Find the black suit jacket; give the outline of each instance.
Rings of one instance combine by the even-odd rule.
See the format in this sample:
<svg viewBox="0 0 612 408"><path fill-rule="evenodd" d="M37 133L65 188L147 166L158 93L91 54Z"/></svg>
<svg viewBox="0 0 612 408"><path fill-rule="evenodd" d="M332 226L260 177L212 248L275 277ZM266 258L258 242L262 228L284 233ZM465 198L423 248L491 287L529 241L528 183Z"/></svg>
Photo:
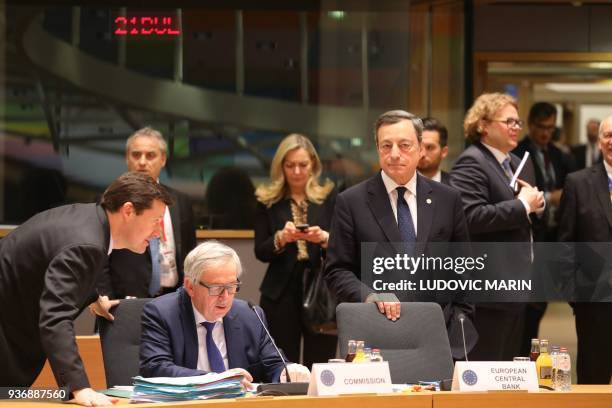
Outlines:
<svg viewBox="0 0 612 408"><path fill-rule="evenodd" d="M450 177L450 173L443 171L441 171L441 183L447 185L447 186L451 186Z"/></svg>
<svg viewBox="0 0 612 408"><path fill-rule="evenodd" d="M606 296L610 302L610 287L607 279L601 280L602 274L610 275L610 271L604 267L611 262L609 245L612 240L612 206L608 184L608 178L603 162L570 174L567 179L559 210L559 241L566 242L601 243L602 244L577 244L576 249L576 259L571 259L572 263L576 262L576 266L579 270L576 280L573 284L578 301L601 300Z"/></svg>
<svg viewBox="0 0 612 408"><path fill-rule="evenodd" d="M287 244L282 252L278 253L274 252L274 236L276 232L283 229L287 221L293 220L289 199L284 199L267 208L263 203L258 203L257 208L255 227L255 254L257 259L263 262L269 263L266 274L260 287L261 293L272 300L277 300L286 289L290 281L294 267L297 262L297 243ZM318 226L329 233L336 197L335 189L328 196L322 204L309 203L307 216L309 226ZM321 267L321 262L324 252L320 245L307 242L307 247L310 267L314 270Z"/></svg>
<svg viewBox="0 0 612 408"><path fill-rule="evenodd" d="M150 297L149 290L152 270L150 250L148 246L146 251L141 255L125 249L113 251L98 283L98 292L102 295L107 295L112 299L120 299L130 296L142 298ZM187 196L175 190L165 186L173 198L174 202L169 208L175 244L176 254L175 252L178 276L177 284L174 289L183 285L183 263L186 256L196 245L195 226L191 202Z"/></svg>
<svg viewBox="0 0 612 408"><path fill-rule="evenodd" d="M361 282L362 242L383 243L398 243L402 241L399 230L381 174L379 173L371 178L342 192L337 198L331 230L324 272L328 285L341 302L359 302L375 291ZM435 242L470 242L459 193L447 186L417 175L417 237L419 252L427 254L427 244ZM448 331L454 334L449 336L452 349L462 349L460 337L453 335L459 333L457 316L462 313L468 317L466 324L468 349L474 346L477 336L469 319L474 306L464 303L442 303ZM456 357L463 356L462 350Z"/></svg>
<svg viewBox="0 0 612 408"><path fill-rule="evenodd" d="M324 273L329 286L336 294L339 301L352 302L364 301L367 295L374 292L371 288L367 288L360 282L361 274L361 242L397 243L402 241L398 227L381 174L379 173L371 178L346 190L338 196L333 218ZM470 242L459 194L451 188L417 175L417 239L418 243L439 242ZM425 251L425 247L420 248Z"/></svg>
<svg viewBox="0 0 612 408"><path fill-rule="evenodd" d="M515 196L501 167L491 152L482 143L475 143L467 148L457 159L451 172L451 185L460 192L470 235L472 242L530 242L531 225L522 202ZM520 177L532 185L536 184L533 166L529 160L525 166ZM521 160L515 155L511 153L511 167L516 170ZM529 254L522 254L524 259Z"/></svg>
<svg viewBox="0 0 612 408"><path fill-rule="evenodd" d="M565 183L565 180L568 174L573 171L575 167L573 158L559 149L552 143L548 143L547 149L548 151L549 157L555 173L555 180L554 189L562 189ZM537 149L534 143L526 136L517 146L512 152L520 158L522 158L525 152L529 151L532 164L534 169L535 177L535 185L542 191L546 191L545 188L544 177L541 169L537 164Z"/></svg>
<svg viewBox="0 0 612 408"><path fill-rule="evenodd" d="M531 265L531 225L535 220L535 216L528 217L524 205L515 195L501 166L492 153L478 141L467 148L457 159L451 172L451 185L460 192L472 242L492 243L484 248L489 256L488 264L492 272L496 273L496 278L518 278L529 272ZM528 160L519 177L532 185L536 184L532 162ZM509 310L523 307L519 304L502 303L498 304L483 304L483 306ZM517 156L510 153L512 169L516 170L521 160ZM493 244L499 242L516 242L512 247Z"/></svg>
<svg viewBox="0 0 612 408"><path fill-rule="evenodd" d="M549 143L547 147L549 158L555 173L555 182L552 190L546 188L542 170L538 164L536 158L538 153L536 145L526 136L513 151L520 159L528 151L530 155L530 160L534 169L535 179L535 184L540 191L550 192L554 190L563 189L567 175L574 170L575 167L573 158L556 147L553 143ZM551 206L547 205L545 214L540 217L533 220L533 224L534 240L540 242L555 242L557 239L557 230L555 224L549 221L549 212L553 210Z"/></svg>
<svg viewBox="0 0 612 408"><path fill-rule="evenodd" d="M587 144L576 145L571 147L571 152L573 157L574 165L574 170L580 170L586 168L586 160ZM597 160L597 163L591 163L594 164L598 164L603 162L603 155L600 153Z"/></svg>
<svg viewBox="0 0 612 408"><path fill-rule="evenodd" d="M30 386L42 368L47 357L59 386L66 386L72 390L90 387L75 341L74 321L83 309L96 299L95 288L97 275L101 272L108 257L110 231L107 217L103 209L95 204L73 204L45 211L31 218L0 241L0 335L0 359L2 366L0 373L0 385L5 386Z"/></svg>

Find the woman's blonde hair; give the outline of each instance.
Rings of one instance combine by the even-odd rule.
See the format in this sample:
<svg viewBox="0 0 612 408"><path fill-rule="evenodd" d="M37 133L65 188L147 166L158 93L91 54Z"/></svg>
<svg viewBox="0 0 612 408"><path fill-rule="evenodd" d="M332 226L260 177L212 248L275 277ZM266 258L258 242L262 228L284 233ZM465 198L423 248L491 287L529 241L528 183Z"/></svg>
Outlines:
<svg viewBox="0 0 612 408"><path fill-rule="evenodd" d="M481 120L490 120L494 119L494 115L501 109L508 105L512 105L518 110L518 105L516 99L510 95L499 93L486 93L479 96L467 113L464 122L464 134L466 138L472 142L480 141L482 134Z"/></svg>
<svg viewBox="0 0 612 408"><path fill-rule="evenodd" d="M288 191L288 187L284 176L283 167L284 161L286 156L289 152L302 147L309 154L312 164L311 174L305 188L305 194L308 200L318 204L322 203L334 187L334 183L327 178L322 186L319 181L322 170L322 165L317 153L312 143L306 136L299 134L290 134L281 141L273 158L270 169L270 183L260 186L256 189L255 194L259 201L269 207L284 198Z"/></svg>

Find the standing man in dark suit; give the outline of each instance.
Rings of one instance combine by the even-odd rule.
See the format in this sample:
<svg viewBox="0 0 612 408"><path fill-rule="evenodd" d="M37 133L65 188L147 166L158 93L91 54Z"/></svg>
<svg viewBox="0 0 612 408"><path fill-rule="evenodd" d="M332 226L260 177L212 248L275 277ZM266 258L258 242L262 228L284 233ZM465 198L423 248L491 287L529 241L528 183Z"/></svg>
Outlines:
<svg viewBox="0 0 612 408"><path fill-rule="evenodd" d="M423 120L423 131L421 145L422 155L418 164L417 169L420 174L430 179L450 186L450 174L444 171L440 170L440 164L445 159L448 154L448 132L445 126L435 118L428 117Z"/></svg>
<svg viewBox="0 0 612 408"><path fill-rule="evenodd" d="M115 303L104 296L98 297L95 292L96 281L111 251L123 248L140 253L144 252L150 241L160 235L160 223L167 205L172 201L166 190L147 175L136 173L126 173L111 184L103 195L100 204L76 204L59 207L40 213L27 221L0 241L0 308L3 312L0 316L0 386L31 386L48 358L58 385L69 389L78 404L89 406L110 405L114 400L91 389L75 342L74 321L83 309L98 299L90 308L98 314L112 320L108 310Z"/></svg>
<svg viewBox="0 0 612 408"><path fill-rule="evenodd" d="M232 371L244 375L247 382L275 382L284 381L283 363L254 312L245 301L233 299L240 287L241 263L236 251L225 245L211 240L201 244L189 253L185 261L185 275L183 287L176 292L162 296L145 305L142 320L142 331L140 347L140 374L146 377L159 377L194 376L214 372ZM292 381L309 381L310 372L307 368L298 364L289 364L288 368ZM257 306L257 313L263 317L263 310Z"/></svg>
<svg viewBox="0 0 612 408"><path fill-rule="evenodd" d="M533 227L533 239L537 242L557 242L557 226L555 218L555 213L559 206L562 191L566 177L574 169L573 160L568 154L561 151L552 141L553 134L556 129L557 110L555 106L547 102L537 102L529 110L528 123L529 132L512 152L521 158L528 151L535 173L536 187L545 194L546 210L541 218L534 220ZM520 355L529 355L532 338L537 338L540 322L546 310L547 302L533 302L526 305L525 322ZM537 252L534 256L538 256Z"/></svg>
<svg viewBox="0 0 612 408"><path fill-rule="evenodd" d="M129 297L153 297L176 290L183 282L183 261L188 252L196 246L195 227L191 203L188 197L164 185L176 203L168 207L164 215L162 235L159 239L153 240L145 253L138 254L126 250L114 251L110 258L98 285L99 292L115 299ZM166 163L167 153L167 144L160 132L148 126L137 131L129 137L126 143L126 159L128 170L145 173L159 182L160 174ZM130 271L129 275L124 271Z"/></svg>
<svg viewBox="0 0 612 408"><path fill-rule="evenodd" d="M605 243L608 247L612 240L612 204L611 200L612 160L612 115L603 120L599 129L599 144L604 162L570 174L567 179L559 211L559 240L565 242ZM609 263L602 262L610 255L594 256L593 252L585 251L589 244L578 245L576 263L581 267L576 278L577 288L583 295L573 305L578 343L577 368L578 384L610 384L612 372L612 350L609 345L612 334L612 302L589 303L586 299L603 279L609 291L610 284L603 274L609 274ZM609 254L609 249L603 248Z"/></svg>
<svg viewBox="0 0 612 408"><path fill-rule="evenodd" d="M586 129L587 143L576 145L571 148L572 154L574 157L576 171L602 162L602 155L599 146L598 137L598 133L600 126L600 121L597 119L590 119L587 123Z"/></svg>
<svg viewBox="0 0 612 408"><path fill-rule="evenodd" d="M422 130L422 121L413 114L398 110L384 113L378 119L375 126L375 140L382 171L369 179L344 191L337 198L331 229L324 274L329 287L337 296L340 302L376 301L374 290L363 283L361 273L361 242L393 243L470 242L459 193L444 184L434 182L417 174L416 169L421 153L420 145ZM393 301L377 301L378 310L392 320L400 318L400 303ZM447 322L454 323L456 319L449 317L456 312L446 310ZM463 305L468 314L471 310L470 305Z"/></svg>
<svg viewBox="0 0 612 408"><path fill-rule="evenodd" d="M543 211L544 203L543 193L533 186L535 182L533 167L528 160L520 176L520 191L517 196L510 186L511 178L521 160L510 151L517 146L518 135L522 127L522 122L518 117L518 107L514 98L504 94L494 93L480 95L468 112L464 121L464 133L472 143L457 159L451 173L451 185L460 192L472 242L523 242L527 244L517 253L514 247L506 250L507 259L498 261L497 267L520 271L527 270L531 263L531 215ZM480 338L469 358L475 360L511 360L518 353L523 327L524 304L520 303L480 303L476 305L475 324Z"/></svg>

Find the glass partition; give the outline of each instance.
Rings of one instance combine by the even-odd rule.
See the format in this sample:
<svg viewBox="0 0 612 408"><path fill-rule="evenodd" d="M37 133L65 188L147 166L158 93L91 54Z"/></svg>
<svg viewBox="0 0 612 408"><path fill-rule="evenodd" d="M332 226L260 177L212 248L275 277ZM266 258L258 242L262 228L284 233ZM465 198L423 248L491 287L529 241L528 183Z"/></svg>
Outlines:
<svg viewBox="0 0 612 408"><path fill-rule="evenodd" d="M159 129L169 143L168 160L160 180L192 197L199 227L206 229L252 229L255 186L267 181L270 161L281 138L292 132L304 133L314 141L324 164L324 176L333 179L341 190L362 180L379 170L372 130L376 116L389 109L404 109L420 115L438 115L452 130L450 146L461 145L460 125L463 112L463 1L423 2L398 1L367 6L360 4L338 11L336 2L315 2L317 6L253 6L250 1L231 9L209 8L196 2L178 2L171 7L136 7L144 3L127 1L104 7L83 1L41 6L29 1L8 1L0 11L5 40L0 42L0 224L19 224L37 212L64 203L93 201L113 179L125 171L125 140L135 130L147 125Z"/></svg>

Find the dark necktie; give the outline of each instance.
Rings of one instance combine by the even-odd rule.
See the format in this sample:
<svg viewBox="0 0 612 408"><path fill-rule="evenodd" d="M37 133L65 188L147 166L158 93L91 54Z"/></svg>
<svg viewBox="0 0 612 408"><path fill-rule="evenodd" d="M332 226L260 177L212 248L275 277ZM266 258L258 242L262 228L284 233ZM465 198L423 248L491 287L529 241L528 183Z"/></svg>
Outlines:
<svg viewBox="0 0 612 408"><path fill-rule="evenodd" d="M404 197L404 195L407 189L404 187L397 187L396 190L398 195L397 200L397 214L398 226L401 238L403 242L413 243L416 242L416 237L415 230L411 214L410 209Z"/></svg>
<svg viewBox="0 0 612 408"><path fill-rule="evenodd" d="M553 170L548 150L546 149L541 149L544 160L544 191L549 192L554 190L555 179L554 176L554 168Z"/></svg>
<svg viewBox="0 0 612 408"><path fill-rule="evenodd" d="M502 163L502 167L508 179L508 181L511 181L513 176L513 172L511 167L510 164L510 160L509 158L505 158Z"/></svg>
<svg viewBox="0 0 612 408"><path fill-rule="evenodd" d="M216 322L202 322L201 324L205 327L206 331L206 342L207 354L210 367L212 372L220 373L226 371L225 366L221 354L212 337L212 332Z"/></svg>
<svg viewBox="0 0 612 408"><path fill-rule="evenodd" d="M160 242L158 237L149 241L149 247L152 265L152 274L151 281L149 287L149 293L151 297L154 297L159 291L161 285L160 278L160 262L159 258L160 254Z"/></svg>

